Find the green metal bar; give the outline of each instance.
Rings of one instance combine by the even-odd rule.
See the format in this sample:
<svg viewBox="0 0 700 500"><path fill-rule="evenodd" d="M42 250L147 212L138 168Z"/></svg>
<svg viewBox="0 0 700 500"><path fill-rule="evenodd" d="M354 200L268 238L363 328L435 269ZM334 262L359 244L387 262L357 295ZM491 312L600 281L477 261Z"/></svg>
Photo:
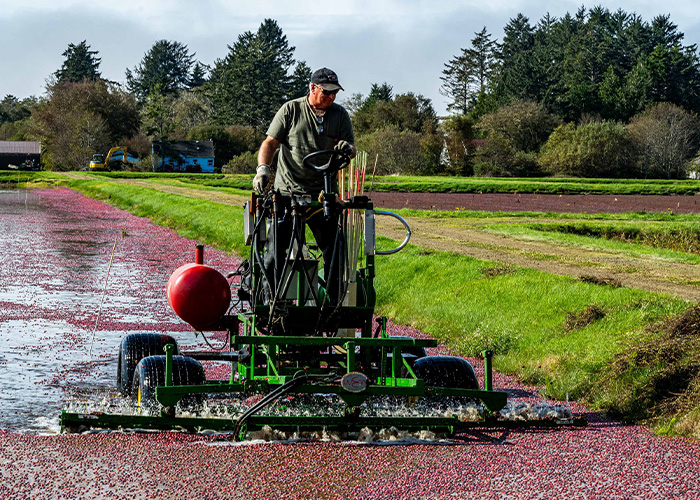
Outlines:
<svg viewBox="0 0 700 500"><path fill-rule="evenodd" d="M379 317L378 316L377 321L379 323L380 331L380 338L384 339L388 339L388 335L386 331L387 318L385 317ZM433 347L435 346L431 346L429 347ZM429 346L424 346L427 347Z"/></svg>
<svg viewBox="0 0 700 500"><path fill-rule="evenodd" d="M413 378L417 378L417 377L406 359L402 356L403 360L403 364L405 368L406 368L409 375Z"/></svg>
<svg viewBox="0 0 700 500"><path fill-rule="evenodd" d="M387 353L386 346L382 346L380 351L381 355L380 370L380 377L379 382L382 386L386 384L387 374Z"/></svg>
<svg viewBox="0 0 700 500"><path fill-rule="evenodd" d="M401 347L395 346L392 350L392 377L394 380L394 384L396 384L396 379L400 377L401 365L403 360L403 356L401 354Z"/></svg>
<svg viewBox="0 0 700 500"><path fill-rule="evenodd" d="M342 345L347 339L342 337L280 336L249 335L251 336L234 336L234 344L241 344L264 345L300 345L331 346ZM401 347L437 347L437 341L433 339L406 339L384 338L364 338L361 337L353 339L356 345L374 347L392 347L396 346Z"/></svg>
<svg viewBox="0 0 700 500"><path fill-rule="evenodd" d="M493 387L492 361L493 354L493 350L483 350L482 354L484 358L484 390L491 391Z"/></svg>
<svg viewBox="0 0 700 500"><path fill-rule="evenodd" d="M171 344L167 344L164 348L166 354L165 377L165 386L173 386L173 353L175 349L175 345Z"/></svg>
<svg viewBox="0 0 700 500"><path fill-rule="evenodd" d="M487 391L468 389L461 389L434 387L425 386L422 380L406 378L394 378L394 385L371 385L362 393L371 395L436 396L464 397L482 400L490 411L497 411L504 407L507 401L507 393L500 391ZM289 379L281 376L278 380L266 380L238 382L231 384L222 383L182 386L161 386L156 388L157 399L165 406L174 406L170 403L173 399L178 400L187 395L194 394L220 394L244 392L249 393L256 392L265 393L270 391L272 386L280 385ZM348 392L339 385L319 384L304 384L294 388L293 393L343 394Z"/></svg>
<svg viewBox="0 0 700 500"><path fill-rule="evenodd" d="M348 373L356 371L355 348L355 342L349 340L345 345L347 356L347 371Z"/></svg>

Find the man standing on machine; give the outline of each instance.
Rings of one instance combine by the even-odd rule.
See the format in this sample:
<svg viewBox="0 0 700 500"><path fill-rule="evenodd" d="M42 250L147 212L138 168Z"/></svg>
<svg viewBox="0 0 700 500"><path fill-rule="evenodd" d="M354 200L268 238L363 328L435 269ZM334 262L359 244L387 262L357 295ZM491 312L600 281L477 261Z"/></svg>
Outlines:
<svg viewBox="0 0 700 500"><path fill-rule="evenodd" d="M259 149L257 173L253 181L254 190L261 195L269 183L270 169L275 151L279 148L275 176L274 188L284 196L309 195L316 200L324 187L323 173L304 167L302 159L309 154L324 150L340 150L351 158L355 156L354 135L349 115L345 109L334 102L338 92L343 89L335 72L327 68L321 68L313 73L309 86L309 92L306 96L286 102L278 111L268 129L266 138ZM342 251L343 245L337 245L336 236L340 235L338 217L325 218L323 212L317 210L306 214L306 220L323 254L325 279L329 298L333 301L339 300L339 278L345 258ZM277 227L277 259L270 250L265 257L265 268L273 270L273 259L277 261L278 272L282 267L282 262L288 250L286 247L291 238L291 218L288 213ZM274 242L268 241L268 245L274 246Z"/></svg>

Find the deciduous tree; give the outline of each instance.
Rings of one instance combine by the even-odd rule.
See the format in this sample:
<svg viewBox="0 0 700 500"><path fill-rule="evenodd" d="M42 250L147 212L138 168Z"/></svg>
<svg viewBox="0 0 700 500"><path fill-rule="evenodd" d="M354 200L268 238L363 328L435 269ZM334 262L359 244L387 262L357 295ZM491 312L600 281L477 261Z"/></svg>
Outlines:
<svg viewBox="0 0 700 500"><path fill-rule="evenodd" d="M670 103L658 103L633 118L628 128L636 146L639 159L639 170L642 176L652 178L682 179L687 177L687 167L700 148L700 121L696 115Z"/></svg>
<svg viewBox="0 0 700 500"><path fill-rule="evenodd" d="M96 153L104 153L110 148L117 145L123 140L134 135L139 127L139 117L137 103L132 95L121 90L115 85L101 80L96 81L66 82L58 83L48 88L46 99L39 104L31 117L43 146L43 161L48 169L59 170L86 170L92 155Z"/></svg>

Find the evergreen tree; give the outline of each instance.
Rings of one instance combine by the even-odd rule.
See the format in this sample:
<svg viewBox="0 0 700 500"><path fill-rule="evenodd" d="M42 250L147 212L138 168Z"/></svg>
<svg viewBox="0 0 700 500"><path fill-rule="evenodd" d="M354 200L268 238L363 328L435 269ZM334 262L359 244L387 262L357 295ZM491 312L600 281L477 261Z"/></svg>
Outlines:
<svg viewBox="0 0 700 500"><path fill-rule="evenodd" d="M534 64L533 51L535 43L535 29L529 24L529 19L521 14L514 18L504 27L504 38L500 50L500 68L497 87L499 95L508 96L508 100L515 99L532 99L536 91L536 83L533 68Z"/></svg>
<svg viewBox="0 0 700 500"><path fill-rule="evenodd" d="M194 66L192 70L188 85L189 88L192 89L200 87L206 83L207 79L207 74L209 70L208 66L201 63L202 62L197 61Z"/></svg>
<svg viewBox="0 0 700 500"><path fill-rule="evenodd" d="M456 56L443 66L445 67L440 78L443 82L439 90L442 95L449 98L447 109L464 115L468 112L472 101L471 82L471 77L468 64L465 54Z"/></svg>
<svg viewBox="0 0 700 500"><path fill-rule="evenodd" d="M497 45L485 27L471 40L471 47L467 49L462 49L462 53L446 63L441 79L443 83L440 89L440 93L452 100L448 105L448 109L466 114L486 91L496 66Z"/></svg>
<svg viewBox="0 0 700 500"><path fill-rule="evenodd" d="M194 64L194 54L190 54L188 47L179 42L164 40L158 40L144 56L140 63L132 70L126 69L127 86L140 100L144 99L159 85L159 92L165 95L173 94L191 86L191 71ZM198 71L204 69L200 67Z"/></svg>
<svg viewBox="0 0 700 500"><path fill-rule="evenodd" d="M229 47L229 54L222 60L217 60L211 76L212 99L216 113L215 120L222 125L236 124L253 126L260 130L266 128L279 108L290 96L300 93L300 79L310 72L304 62L295 78L289 74L295 63L293 56L295 48L290 46L278 23L271 19L266 19L255 33L247 32L240 35L235 43Z"/></svg>
<svg viewBox="0 0 700 500"><path fill-rule="evenodd" d="M370 92L366 101L365 100L365 105L370 106L378 102L383 101L388 102L393 100L393 87L386 82L381 84L374 83L371 85Z"/></svg>
<svg viewBox="0 0 700 500"><path fill-rule="evenodd" d="M148 135L160 140L168 140L172 131L175 129L175 111L173 97L163 93L161 89L160 84L156 84L147 97L142 110L143 125Z"/></svg>
<svg viewBox="0 0 700 500"><path fill-rule="evenodd" d="M70 43L62 55L66 57L60 69L55 72L55 77L58 82L70 81L71 82L79 82L85 80L94 81L100 78L101 74L99 69L101 58L96 57L99 51L91 51L90 46L86 44L86 39L77 45Z"/></svg>
<svg viewBox="0 0 700 500"><path fill-rule="evenodd" d="M304 96L308 93L310 80L313 72L312 70L305 61L299 61L296 65L290 81L290 89L288 98L292 99Z"/></svg>
<svg viewBox="0 0 700 500"><path fill-rule="evenodd" d="M649 23L645 22L636 14L629 14L620 9L612 12L602 7L595 7L589 10L581 8L573 15L568 13L558 20L546 14L533 31L526 17L519 15L510 21L504 30L504 40L498 55L499 61L495 90L499 103L507 103L521 98L541 103L547 110L567 120L577 120L586 114L603 118L627 120L653 102L669 101L693 110L700 108L700 74L696 45L686 46L682 45L683 35L667 16L658 16Z"/></svg>
<svg viewBox="0 0 700 500"><path fill-rule="evenodd" d="M30 116L32 107L37 104L30 98L19 101L15 96L8 94L0 102L0 124L7 122L13 122L22 120Z"/></svg>

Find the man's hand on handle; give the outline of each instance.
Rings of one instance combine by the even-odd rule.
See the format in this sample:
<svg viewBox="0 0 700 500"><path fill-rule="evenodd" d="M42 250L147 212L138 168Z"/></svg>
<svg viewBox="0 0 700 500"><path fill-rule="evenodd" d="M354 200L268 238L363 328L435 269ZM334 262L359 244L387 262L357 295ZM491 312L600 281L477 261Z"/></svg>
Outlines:
<svg viewBox="0 0 700 500"><path fill-rule="evenodd" d="M352 158L355 154L355 150L354 146L347 141L343 140L341 140L335 145L334 149L340 151L341 151L346 154Z"/></svg>
<svg viewBox="0 0 700 500"><path fill-rule="evenodd" d="M257 173L253 180L253 188L258 194L262 194L269 181L270 175L270 171L268 165L262 165L257 166Z"/></svg>

